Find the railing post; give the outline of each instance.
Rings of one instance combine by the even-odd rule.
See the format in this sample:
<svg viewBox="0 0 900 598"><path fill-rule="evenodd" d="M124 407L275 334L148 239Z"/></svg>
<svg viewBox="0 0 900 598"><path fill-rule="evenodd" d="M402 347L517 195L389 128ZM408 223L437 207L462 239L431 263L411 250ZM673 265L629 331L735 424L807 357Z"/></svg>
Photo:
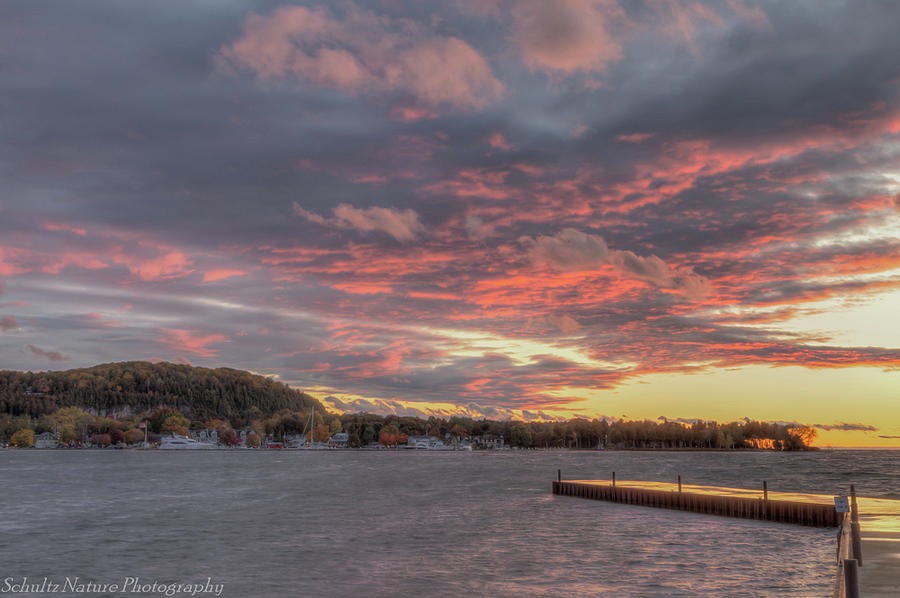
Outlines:
<svg viewBox="0 0 900 598"><path fill-rule="evenodd" d="M851 503L851 541L852 555L859 567L863 567L863 561L861 545L861 534L858 516L858 509L855 489L855 485L850 485Z"/></svg>
<svg viewBox="0 0 900 598"><path fill-rule="evenodd" d="M859 585L858 562L854 559L843 559L843 567L845 594L846 598L860 598Z"/></svg>
<svg viewBox="0 0 900 598"><path fill-rule="evenodd" d="M616 484L616 475L614 470L612 473L612 487L615 488Z"/></svg>
<svg viewBox="0 0 900 598"><path fill-rule="evenodd" d="M678 492L681 493L682 491L682 484L681 477L682 476L678 475Z"/></svg>
<svg viewBox="0 0 900 598"><path fill-rule="evenodd" d="M561 482L561 469L558 469L558 482Z"/></svg>

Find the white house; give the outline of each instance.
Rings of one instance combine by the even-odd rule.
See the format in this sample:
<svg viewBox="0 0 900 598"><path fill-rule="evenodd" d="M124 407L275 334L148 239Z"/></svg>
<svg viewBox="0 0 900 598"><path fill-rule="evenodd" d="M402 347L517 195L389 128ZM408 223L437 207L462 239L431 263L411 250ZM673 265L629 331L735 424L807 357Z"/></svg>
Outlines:
<svg viewBox="0 0 900 598"><path fill-rule="evenodd" d="M51 432L45 432L35 436L34 448L56 448L58 445L57 436Z"/></svg>
<svg viewBox="0 0 900 598"><path fill-rule="evenodd" d="M349 445L349 434L345 432L340 432L332 435L328 442L329 448L347 448Z"/></svg>

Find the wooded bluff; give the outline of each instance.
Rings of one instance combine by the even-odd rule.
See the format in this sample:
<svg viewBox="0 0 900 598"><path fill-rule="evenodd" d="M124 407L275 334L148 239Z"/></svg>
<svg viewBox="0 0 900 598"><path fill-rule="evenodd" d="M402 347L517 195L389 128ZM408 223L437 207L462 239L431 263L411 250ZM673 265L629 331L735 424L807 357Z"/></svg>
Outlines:
<svg viewBox="0 0 900 598"><path fill-rule="evenodd" d="M195 421L220 418L242 426L256 418L284 410L307 411L314 407L325 410L320 403L308 395L272 379L245 371L226 368L213 369L161 362L157 363L131 361L104 364L82 369L40 372L0 371L0 413L38 417L51 413L62 407L79 407L98 415L117 416L131 413L148 411L161 406L174 407Z"/></svg>

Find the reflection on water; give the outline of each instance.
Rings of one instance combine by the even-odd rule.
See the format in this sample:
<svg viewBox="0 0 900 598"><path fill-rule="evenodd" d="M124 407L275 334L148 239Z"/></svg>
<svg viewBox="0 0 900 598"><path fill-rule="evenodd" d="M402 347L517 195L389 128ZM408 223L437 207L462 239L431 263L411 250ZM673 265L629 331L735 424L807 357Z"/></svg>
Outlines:
<svg viewBox="0 0 900 598"><path fill-rule="evenodd" d="M0 455L0 522L0 559L7 575L36 577L75 575L104 581L132 575L163 581L214 581L226 583L225 596L533 595L676 596L680 595L779 596L827 595L831 587L835 531L551 496L550 483L559 467L567 479L598 479L616 475L643 480L674 480L680 473L687 483L756 488L766 479L771 492L845 493L852 482L863 496L900 499L892 473L898 469L900 453L843 451L802 454L754 453L549 452L467 453L298 451L278 453L250 451L173 452L131 451L3 451ZM861 511L895 503L862 499Z"/></svg>

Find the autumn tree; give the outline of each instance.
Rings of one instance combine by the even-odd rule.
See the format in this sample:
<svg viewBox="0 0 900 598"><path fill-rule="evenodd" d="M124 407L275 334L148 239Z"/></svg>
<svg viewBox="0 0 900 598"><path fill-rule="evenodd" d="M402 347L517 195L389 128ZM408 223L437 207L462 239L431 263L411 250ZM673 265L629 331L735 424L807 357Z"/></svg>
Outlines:
<svg viewBox="0 0 900 598"><path fill-rule="evenodd" d="M818 436L818 432L815 428L808 426L798 426L789 429L788 431L792 439L797 439L803 446L808 447L815 441Z"/></svg>
<svg viewBox="0 0 900 598"><path fill-rule="evenodd" d="M313 436L314 442L324 442L328 440L331 436L331 430L330 425L322 424L317 426L314 432Z"/></svg>
<svg viewBox="0 0 900 598"><path fill-rule="evenodd" d="M161 422L160 431L164 434L168 434L186 436L188 433L190 423L188 419L178 412L170 414Z"/></svg>
<svg viewBox="0 0 900 598"><path fill-rule="evenodd" d="M126 443L130 445L142 443L144 439L144 431L138 428L131 428L124 433L124 439Z"/></svg>
<svg viewBox="0 0 900 598"><path fill-rule="evenodd" d="M401 436L398 427L392 423L383 427L382 428L379 434L379 443L385 446L395 446L399 444Z"/></svg>
<svg viewBox="0 0 900 598"><path fill-rule="evenodd" d="M20 429L13 434L11 438L11 443L15 446L20 448L33 447L34 445L34 431L30 429Z"/></svg>

